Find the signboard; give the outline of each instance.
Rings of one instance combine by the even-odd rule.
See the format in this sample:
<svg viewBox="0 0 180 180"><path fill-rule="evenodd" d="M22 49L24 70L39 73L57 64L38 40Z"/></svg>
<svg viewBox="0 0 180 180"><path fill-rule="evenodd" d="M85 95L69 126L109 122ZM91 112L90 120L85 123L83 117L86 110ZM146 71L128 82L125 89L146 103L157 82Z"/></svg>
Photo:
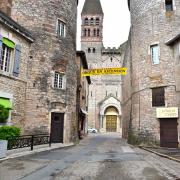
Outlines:
<svg viewBox="0 0 180 180"><path fill-rule="evenodd" d="M98 69L85 69L81 71L81 75L83 76L87 76L100 75L126 75L127 69L128 68L102 68Z"/></svg>
<svg viewBox="0 0 180 180"><path fill-rule="evenodd" d="M178 118L178 107L172 107L168 108L156 108L156 117L159 118Z"/></svg>

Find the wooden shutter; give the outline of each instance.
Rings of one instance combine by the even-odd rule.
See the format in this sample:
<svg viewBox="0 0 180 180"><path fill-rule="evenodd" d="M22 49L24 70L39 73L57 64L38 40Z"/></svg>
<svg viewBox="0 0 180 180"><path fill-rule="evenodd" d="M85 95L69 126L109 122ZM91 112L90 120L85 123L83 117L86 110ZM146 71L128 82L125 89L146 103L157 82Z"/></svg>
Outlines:
<svg viewBox="0 0 180 180"><path fill-rule="evenodd" d="M0 34L0 63L2 60L2 42L3 38Z"/></svg>
<svg viewBox="0 0 180 180"><path fill-rule="evenodd" d="M162 87L160 88L156 88L152 89L152 106L165 106L165 101L164 92L164 88Z"/></svg>
<svg viewBox="0 0 180 180"><path fill-rule="evenodd" d="M13 71L13 75L17 77L19 74L19 70L21 55L21 45L18 45L18 43L15 47L15 51L14 64Z"/></svg>

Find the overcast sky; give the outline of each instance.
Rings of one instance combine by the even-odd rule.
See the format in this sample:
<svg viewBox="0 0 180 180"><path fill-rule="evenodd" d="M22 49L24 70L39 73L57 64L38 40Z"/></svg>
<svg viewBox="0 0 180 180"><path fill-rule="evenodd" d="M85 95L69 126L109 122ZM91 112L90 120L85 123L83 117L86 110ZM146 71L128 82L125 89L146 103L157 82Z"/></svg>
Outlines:
<svg viewBox="0 0 180 180"><path fill-rule="evenodd" d="M100 0L103 9L104 15L104 23L103 38L104 46L107 47L120 47L118 46L127 40L130 26L130 17L128 8L127 4L127 0ZM81 25L81 13L84 3L85 0L79 0L78 11L78 24L77 45L77 49L80 50L80 45Z"/></svg>

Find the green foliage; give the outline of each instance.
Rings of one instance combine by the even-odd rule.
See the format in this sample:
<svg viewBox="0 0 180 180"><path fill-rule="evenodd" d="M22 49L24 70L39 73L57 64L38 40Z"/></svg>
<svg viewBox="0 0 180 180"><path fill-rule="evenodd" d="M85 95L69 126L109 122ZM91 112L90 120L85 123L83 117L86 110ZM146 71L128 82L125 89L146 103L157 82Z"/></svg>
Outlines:
<svg viewBox="0 0 180 180"><path fill-rule="evenodd" d="M17 127L11 126L3 126L1 127L0 128L0 139L3 140L9 140L7 139L15 137L20 136L21 132L21 129Z"/></svg>
<svg viewBox="0 0 180 180"><path fill-rule="evenodd" d="M6 123L9 116L9 109L6 109L4 106L0 105L0 123Z"/></svg>

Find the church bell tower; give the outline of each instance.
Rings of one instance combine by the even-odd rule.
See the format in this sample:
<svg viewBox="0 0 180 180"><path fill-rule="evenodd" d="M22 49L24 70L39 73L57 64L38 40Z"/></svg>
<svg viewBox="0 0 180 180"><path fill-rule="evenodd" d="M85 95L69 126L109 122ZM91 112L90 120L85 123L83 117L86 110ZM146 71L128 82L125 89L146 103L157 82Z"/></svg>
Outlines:
<svg viewBox="0 0 180 180"><path fill-rule="evenodd" d="M103 45L103 17L104 15L100 1L101 0L85 0L85 1L81 16L82 20L81 33L81 49L86 52L88 63L92 63L93 60L94 62L94 55L99 56L97 55L101 55L101 53Z"/></svg>

